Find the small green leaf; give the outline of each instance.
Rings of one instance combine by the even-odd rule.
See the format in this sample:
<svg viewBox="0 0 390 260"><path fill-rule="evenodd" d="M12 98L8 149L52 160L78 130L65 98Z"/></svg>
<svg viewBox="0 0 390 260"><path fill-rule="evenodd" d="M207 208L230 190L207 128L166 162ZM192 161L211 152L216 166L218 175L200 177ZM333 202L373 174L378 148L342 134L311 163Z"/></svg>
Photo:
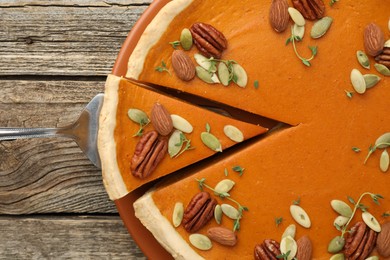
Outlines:
<svg viewBox="0 0 390 260"><path fill-rule="evenodd" d="M254 82L254 88L257 89L259 88L259 82L260 81L256 80Z"/></svg>
<svg viewBox="0 0 390 260"><path fill-rule="evenodd" d="M228 171L226 167L224 170L224 175L227 176L228 176Z"/></svg>
<svg viewBox="0 0 390 260"><path fill-rule="evenodd" d="M309 48L311 51L313 56L316 56L317 54L317 50L318 50L317 46L309 46Z"/></svg>
<svg viewBox="0 0 390 260"><path fill-rule="evenodd" d="M277 227L281 224L282 224L283 220L283 218L281 217L276 217L275 219L275 223Z"/></svg>
<svg viewBox="0 0 390 260"><path fill-rule="evenodd" d="M302 63L307 66L310 67L311 65L311 64L308 60L304 59L302 59Z"/></svg>
<svg viewBox="0 0 390 260"><path fill-rule="evenodd" d="M294 205L300 205L301 199L299 196L296 201L295 199L292 203Z"/></svg>
<svg viewBox="0 0 390 260"><path fill-rule="evenodd" d="M206 123L206 132L210 133L211 128L209 124L210 123Z"/></svg>
<svg viewBox="0 0 390 260"><path fill-rule="evenodd" d="M384 212L381 216L385 218L390 217L390 212L388 211L386 212Z"/></svg>
<svg viewBox="0 0 390 260"><path fill-rule="evenodd" d="M287 39L285 43L285 45L288 45L292 40L291 36L290 38Z"/></svg>
<svg viewBox="0 0 390 260"><path fill-rule="evenodd" d="M239 173L239 176L242 176L244 172L245 168L244 168L240 166L235 166L231 169L234 171Z"/></svg>
<svg viewBox="0 0 390 260"><path fill-rule="evenodd" d="M180 41L172 41L174 42L169 42L169 43L174 49L178 49L176 48L181 45Z"/></svg>
<svg viewBox="0 0 390 260"><path fill-rule="evenodd" d="M356 203L354 199L352 197L348 196L347 197L347 198L351 204L355 205Z"/></svg>
<svg viewBox="0 0 390 260"><path fill-rule="evenodd" d="M361 152L361 149L357 147L352 147L352 150L357 153Z"/></svg>
<svg viewBox="0 0 390 260"><path fill-rule="evenodd" d="M351 99L353 96L353 92L345 90L344 90L347 96L347 97Z"/></svg>

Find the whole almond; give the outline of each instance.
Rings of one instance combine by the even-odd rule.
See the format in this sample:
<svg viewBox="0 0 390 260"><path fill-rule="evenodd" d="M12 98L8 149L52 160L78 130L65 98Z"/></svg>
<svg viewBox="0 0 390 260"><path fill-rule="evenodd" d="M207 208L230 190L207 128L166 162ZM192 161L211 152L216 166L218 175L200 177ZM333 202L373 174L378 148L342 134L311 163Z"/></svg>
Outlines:
<svg viewBox="0 0 390 260"><path fill-rule="evenodd" d="M298 246L296 258L300 260L308 260L312 259L312 244L310 239L308 236L304 236L297 240L297 248Z"/></svg>
<svg viewBox="0 0 390 260"><path fill-rule="evenodd" d="M288 4L286 0L273 0L270 9L269 15L270 23L273 29L277 32L282 32L286 30L288 26L289 18L290 17L288 11Z"/></svg>
<svg viewBox="0 0 390 260"><path fill-rule="evenodd" d="M230 229L228 229L224 227L212 227L207 230L207 236L212 240L222 245L229 246L234 246L237 242L237 237L235 233Z"/></svg>
<svg viewBox="0 0 390 260"><path fill-rule="evenodd" d="M172 55L172 66L176 74L181 80L185 81L189 81L195 77L195 67L191 59L184 51L180 50L175 50Z"/></svg>
<svg viewBox="0 0 390 260"><path fill-rule="evenodd" d="M380 54L382 51L384 47L385 40L384 39L384 34L380 27L374 23L369 23L371 24L367 25L364 31L364 43L365 49L367 53L368 54L372 56L376 56Z"/></svg>
<svg viewBox="0 0 390 260"><path fill-rule="evenodd" d="M378 253L383 257L386 258L390 257L390 222L387 222L383 224L382 223L381 228L382 228L380 233L378 235L376 245Z"/></svg>
<svg viewBox="0 0 390 260"><path fill-rule="evenodd" d="M172 119L169 113L164 106L159 103L155 103L152 109L151 116L151 121L153 126L158 133L163 136L170 134L173 129L173 124Z"/></svg>

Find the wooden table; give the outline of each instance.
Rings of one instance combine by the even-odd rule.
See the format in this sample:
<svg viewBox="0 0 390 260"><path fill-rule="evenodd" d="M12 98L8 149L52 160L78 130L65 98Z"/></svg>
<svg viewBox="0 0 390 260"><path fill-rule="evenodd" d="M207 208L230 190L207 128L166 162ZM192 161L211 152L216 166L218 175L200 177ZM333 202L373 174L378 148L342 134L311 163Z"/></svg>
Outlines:
<svg viewBox="0 0 390 260"><path fill-rule="evenodd" d="M0 127L51 127L62 126L75 120L85 105L98 93L103 91L106 75L110 72L122 43L140 15L152 0L29 0L0 0ZM59 138L0 141L0 259L144 259L143 255L126 230L117 212L113 202L109 200L104 189L100 170L93 166L72 140Z"/></svg>

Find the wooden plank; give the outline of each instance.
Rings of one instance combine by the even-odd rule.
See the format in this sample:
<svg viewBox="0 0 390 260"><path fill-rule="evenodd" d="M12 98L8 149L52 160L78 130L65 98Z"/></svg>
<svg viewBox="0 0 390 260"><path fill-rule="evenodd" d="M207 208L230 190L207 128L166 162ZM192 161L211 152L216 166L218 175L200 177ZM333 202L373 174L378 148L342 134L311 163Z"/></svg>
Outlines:
<svg viewBox="0 0 390 260"><path fill-rule="evenodd" d="M116 212L115 206L108 198L102 183L101 172L89 162L73 140L61 138L50 138L46 139L30 139L0 142L0 214L62 213L111 213ZM61 126L74 121L91 98L103 90L104 82L100 81L25 81L4 80L0 82L0 127L52 127Z"/></svg>
<svg viewBox="0 0 390 260"><path fill-rule="evenodd" d="M58 217L45 217L41 216L31 217L8 217L2 216L0 219L0 250L2 259L146 259L135 243L127 232L121 220L118 216L106 216L100 217L92 216Z"/></svg>
<svg viewBox="0 0 390 260"><path fill-rule="evenodd" d="M26 1L18 1L15 5L8 1L0 5L0 75L107 75L111 70L117 55L124 40L136 21L147 7L143 1L130 1L127 5L124 1L98 2L89 6L80 1L72 1L65 7L65 1L54 1L52 5L48 5L52 1L42 1L41 5L35 5Z"/></svg>

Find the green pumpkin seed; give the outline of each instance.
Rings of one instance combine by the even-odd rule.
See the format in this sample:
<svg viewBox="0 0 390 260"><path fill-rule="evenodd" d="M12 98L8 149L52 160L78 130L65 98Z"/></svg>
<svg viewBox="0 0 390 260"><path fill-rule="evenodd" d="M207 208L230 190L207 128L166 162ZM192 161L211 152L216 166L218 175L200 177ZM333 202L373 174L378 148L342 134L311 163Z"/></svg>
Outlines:
<svg viewBox="0 0 390 260"><path fill-rule="evenodd" d="M345 260L345 257L343 253L338 253L340 254L336 254L331 257L330 260Z"/></svg>
<svg viewBox="0 0 390 260"><path fill-rule="evenodd" d="M189 29L186 28L182 30L180 38L180 43L184 50L188 50L187 51L191 49L193 42L192 34L191 33Z"/></svg>
<svg viewBox="0 0 390 260"><path fill-rule="evenodd" d="M352 210L350 206L346 203L344 201L338 200L332 200L331 203L331 207L338 213L342 216L349 218L352 216Z"/></svg>
<svg viewBox="0 0 390 260"><path fill-rule="evenodd" d="M222 152L222 147L220 141L212 134L208 132L202 132L201 135L201 139L204 144L212 150L218 152Z"/></svg>
<svg viewBox="0 0 390 260"><path fill-rule="evenodd" d="M217 70L216 63L214 60L213 62L211 61L206 57L200 54L194 54L194 58L198 65L205 69L206 70L210 72L215 73Z"/></svg>
<svg viewBox="0 0 390 260"><path fill-rule="evenodd" d="M195 247L201 250L205 250L203 251L209 250L212 248L212 244L210 239L206 236L201 234L191 234L189 237L190 243Z"/></svg>
<svg viewBox="0 0 390 260"><path fill-rule="evenodd" d="M363 76L359 70L355 69L354 68L351 72L350 77L351 82L355 91L360 94L361 94L365 93L366 89L366 84Z"/></svg>
<svg viewBox="0 0 390 260"><path fill-rule="evenodd" d="M295 36L297 36L301 39L303 39L305 31L305 26L300 26L296 24L294 24L293 28L293 32Z"/></svg>
<svg viewBox="0 0 390 260"><path fill-rule="evenodd" d="M378 148L385 148L389 146L388 144L390 143L390 132L388 132L382 135L376 140L375 145Z"/></svg>
<svg viewBox="0 0 390 260"><path fill-rule="evenodd" d="M235 75L237 79L236 84L240 87L245 88L247 84L248 80L248 77L246 72L242 66L236 63L232 65L233 70L233 74Z"/></svg>
<svg viewBox="0 0 390 260"><path fill-rule="evenodd" d="M331 253L337 253L341 251L344 247L345 243L345 239L344 238L340 236L337 236L331 240L328 246L328 252Z"/></svg>
<svg viewBox="0 0 390 260"><path fill-rule="evenodd" d="M359 62L361 66L367 69L370 69L370 62L368 57L363 51L359 50L356 55L357 55L358 62Z"/></svg>
<svg viewBox="0 0 390 260"><path fill-rule="evenodd" d="M193 131L193 127L187 120L180 116L175 114L171 114L172 121L173 123L173 127L176 129L181 131L185 133L190 133Z"/></svg>
<svg viewBox="0 0 390 260"><path fill-rule="evenodd" d="M218 76L220 80L221 84L225 85L223 86L228 86L229 84L230 78L230 74L228 68L224 62L220 62L218 66Z"/></svg>
<svg viewBox="0 0 390 260"><path fill-rule="evenodd" d="M310 228L311 224L311 221L308 215L305 211L304 209L297 205L290 205L290 212L295 221L302 226L306 228Z"/></svg>
<svg viewBox="0 0 390 260"><path fill-rule="evenodd" d="M179 202L178 201L175 205L172 218L173 225L176 227L180 226L180 225L182 221L184 212L184 208L183 203Z"/></svg>
<svg viewBox="0 0 390 260"><path fill-rule="evenodd" d="M372 256L365 259L366 260L379 260L379 257L377 256Z"/></svg>
<svg viewBox="0 0 390 260"><path fill-rule="evenodd" d="M388 171L390 162L389 155L386 149L382 152L380 159L380 168L382 172L386 172Z"/></svg>
<svg viewBox="0 0 390 260"><path fill-rule="evenodd" d="M350 218L343 216L339 216L335 218L334 222L334 226L336 226L336 225L340 227L344 226L348 222Z"/></svg>
<svg viewBox="0 0 390 260"><path fill-rule="evenodd" d="M385 76L390 76L390 69L385 66L386 65L376 63L374 66L378 72Z"/></svg>
<svg viewBox="0 0 390 260"><path fill-rule="evenodd" d="M228 125L224 126L224 132L226 136L230 139L235 142L242 142L244 140L244 136L242 132L236 127L231 125Z"/></svg>
<svg viewBox="0 0 390 260"><path fill-rule="evenodd" d="M368 89L374 87L381 79L380 77L374 74L366 74L364 75L363 76L366 84L366 88Z"/></svg>
<svg viewBox="0 0 390 260"><path fill-rule="evenodd" d="M370 228L374 231L379 233L381 231L381 227L379 223L374 216L370 213L366 211L362 213L362 218L363 220L367 225Z"/></svg>
<svg viewBox="0 0 390 260"><path fill-rule="evenodd" d="M282 239L280 245L280 250L282 254L287 254L288 252L287 260L291 260L292 259L296 256L298 248L296 241L291 236L287 236Z"/></svg>
<svg viewBox="0 0 390 260"><path fill-rule="evenodd" d="M288 13L289 13L291 18L294 22L296 24L299 26L304 26L305 24L305 20L301 13L296 9L292 7L289 7L288 9Z"/></svg>
<svg viewBox="0 0 390 260"><path fill-rule="evenodd" d="M134 108L132 108L128 110L128 117L133 121L136 123L140 124L145 125L150 122L150 121L146 113L141 110Z"/></svg>
<svg viewBox="0 0 390 260"><path fill-rule="evenodd" d="M182 148L183 143L181 139L181 135L184 134L179 130L175 130L171 135L168 142L168 152L171 158L175 157L180 151Z"/></svg>
<svg viewBox="0 0 390 260"><path fill-rule="evenodd" d="M328 30L330 27L333 21L334 20L330 17L323 17L323 18L314 23L314 24L311 30L311 37L315 39L322 37Z"/></svg>
<svg viewBox="0 0 390 260"><path fill-rule="evenodd" d="M211 78L213 77L213 73L209 72L205 69L199 66L197 66L196 69L196 73L197 77L204 81L205 82L210 84L214 84L216 82Z"/></svg>
<svg viewBox="0 0 390 260"><path fill-rule="evenodd" d="M288 236L293 237L291 238L295 238L296 232L296 225L294 224L290 224L285 230L283 234L282 235L282 239Z"/></svg>
<svg viewBox="0 0 390 260"><path fill-rule="evenodd" d="M229 179L224 179L217 184L214 189L216 195L223 193L227 193L234 187L235 183L235 182Z"/></svg>
<svg viewBox="0 0 390 260"><path fill-rule="evenodd" d="M221 224L222 218L222 209L220 205L219 204L215 207L214 211L214 215L215 221L218 223L216 224Z"/></svg>
<svg viewBox="0 0 390 260"><path fill-rule="evenodd" d="M228 217L235 220L236 219L238 219L240 215L238 210L232 206L228 204L222 204L221 207L223 213Z"/></svg>

